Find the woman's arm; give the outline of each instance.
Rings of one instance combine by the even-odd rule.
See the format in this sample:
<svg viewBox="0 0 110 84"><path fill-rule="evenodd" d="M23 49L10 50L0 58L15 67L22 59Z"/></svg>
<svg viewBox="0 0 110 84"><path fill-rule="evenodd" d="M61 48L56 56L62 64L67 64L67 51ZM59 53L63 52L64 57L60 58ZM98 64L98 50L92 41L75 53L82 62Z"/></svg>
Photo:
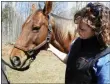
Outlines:
<svg viewBox="0 0 110 84"><path fill-rule="evenodd" d="M68 58L67 54L64 53L60 51L54 47L50 44L49 43L49 47L48 50L55 54L55 56L59 58L62 62L66 64Z"/></svg>

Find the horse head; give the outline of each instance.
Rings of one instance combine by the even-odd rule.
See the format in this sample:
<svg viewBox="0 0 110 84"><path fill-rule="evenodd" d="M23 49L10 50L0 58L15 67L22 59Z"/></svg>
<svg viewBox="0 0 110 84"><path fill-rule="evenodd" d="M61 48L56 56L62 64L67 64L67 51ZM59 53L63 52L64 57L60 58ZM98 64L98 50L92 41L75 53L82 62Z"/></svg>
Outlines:
<svg viewBox="0 0 110 84"><path fill-rule="evenodd" d="M15 43L14 48L12 50L10 57L10 61L12 66L16 69L25 69L28 65L28 68L33 59L34 60L36 56L39 52L40 50L45 48L46 44L50 41L51 35L50 36L51 32L51 29L50 31L51 26L49 22L49 13L51 12L52 6L52 1L51 3L50 1L45 3L44 9L40 10L42 9L36 10L36 9L35 5L32 5L32 13L27 19L22 26L22 30L20 34L20 35Z"/></svg>

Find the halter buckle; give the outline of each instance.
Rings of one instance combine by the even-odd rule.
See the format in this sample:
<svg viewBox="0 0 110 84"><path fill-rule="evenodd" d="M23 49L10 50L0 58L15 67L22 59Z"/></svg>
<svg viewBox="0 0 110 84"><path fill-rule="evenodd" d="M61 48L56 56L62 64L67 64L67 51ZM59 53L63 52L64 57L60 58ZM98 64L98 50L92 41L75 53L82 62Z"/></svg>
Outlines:
<svg viewBox="0 0 110 84"><path fill-rule="evenodd" d="M26 52L29 56L32 56L34 54L34 50L30 50Z"/></svg>

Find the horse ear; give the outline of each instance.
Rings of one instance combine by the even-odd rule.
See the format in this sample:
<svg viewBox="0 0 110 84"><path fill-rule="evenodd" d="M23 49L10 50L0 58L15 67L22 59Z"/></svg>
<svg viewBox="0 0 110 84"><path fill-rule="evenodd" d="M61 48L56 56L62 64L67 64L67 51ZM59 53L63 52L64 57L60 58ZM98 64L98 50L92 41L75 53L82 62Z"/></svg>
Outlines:
<svg viewBox="0 0 110 84"><path fill-rule="evenodd" d="M32 4L32 9L31 7L32 13L36 11L37 9L35 4Z"/></svg>
<svg viewBox="0 0 110 84"><path fill-rule="evenodd" d="M45 15L47 15L51 12L52 8L52 1L46 1L43 11Z"/></svg>

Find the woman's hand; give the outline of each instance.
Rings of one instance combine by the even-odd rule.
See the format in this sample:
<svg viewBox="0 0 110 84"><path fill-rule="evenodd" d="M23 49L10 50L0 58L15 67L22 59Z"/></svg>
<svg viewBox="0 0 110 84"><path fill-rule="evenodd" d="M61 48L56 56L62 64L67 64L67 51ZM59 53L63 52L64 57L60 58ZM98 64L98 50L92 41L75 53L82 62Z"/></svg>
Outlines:
<svg viewBox="0 0 110 84"><path fill-rule="evenodd" d="M54 48L51 44L49 44L49 48L47 50L52 52L53 51L55 50L55 46Z"/></svg>
<svg viewBox="0 0 110 84"><path fill-rule="evenodd" d="M55 53L62 52L60 51L52 45L50 44L49 43L49 48L46 50L53 52L55 55Z"/></svg>
<svg viewBox="0 0 110 84"><path fill-rule="evenodd" d="M49 48L46 50L50 51L56 55L54 56L57 56L62 62L66 63L68 57L67 54L64 53L60 51L54 47L50 44L49 43Z"/></svg>

